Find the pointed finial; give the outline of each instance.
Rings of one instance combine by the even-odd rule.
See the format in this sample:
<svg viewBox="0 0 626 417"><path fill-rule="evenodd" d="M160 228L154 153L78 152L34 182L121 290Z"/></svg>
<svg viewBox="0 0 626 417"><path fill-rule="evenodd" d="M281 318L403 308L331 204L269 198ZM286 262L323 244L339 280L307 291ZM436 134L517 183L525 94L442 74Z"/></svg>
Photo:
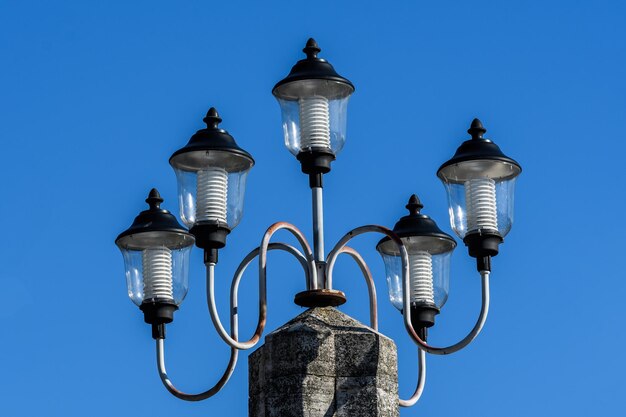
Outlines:
<svg viewBox="0 0 626 417"><path fill-rule="evenodd" d="M149 205L151 210L152 209L160 209L160 204L164 201L160 194L156 188L152 188L147 199L145 200Z"/></svg>
<svg viewBox="0 0 626 417"><path fill-rule="evenodd" d="M420 210L424 207L423 205L419 199L414 193L410 198L407 205L405 206L409 211L411 215L415 215L420 213Z"/></svg>
<svg viewBox="0 0 626 417"><path fill-rule="evenodd" d="M309 38L305 47L302 51L307 55L307 59L313 59L317 58L317 54L321 51L317 43L313 38Z"/></svg>
<svg viewBox="0 0 626 417"><path fill-rule="evenodd" d="M482 140L483 138L484 133L487 131L483 126L481 122L478 118L475 118L472 122L470 127L467 131L472 137L472 139L478 140Z"/></svg>
<svg viewBox="0 0 626 417"><path fill-rule="evenodd" d="M214 107L211 107L207 113L206 117L202 120L207 124L207 129L218 129L218 126L222 121L217 111Z"/></svg>

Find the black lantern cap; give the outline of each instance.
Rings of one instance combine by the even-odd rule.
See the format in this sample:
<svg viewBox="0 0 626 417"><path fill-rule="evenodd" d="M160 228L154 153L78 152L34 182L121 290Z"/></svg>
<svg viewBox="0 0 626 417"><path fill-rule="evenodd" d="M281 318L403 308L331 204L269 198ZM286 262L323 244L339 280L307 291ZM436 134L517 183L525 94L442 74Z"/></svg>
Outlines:
<svg viewBox="0 0 626 417"><path fill-rule="evenodd" d="M406 207L409 211L409 215L402 217L394 226L393 231L401 238L413 238L419 246L431 246L431 250L423 249L432 254L437 254L452 251L456 246L456 241L448 234L442 231L430 217L420 213L423 205L414 193L410 198ZM399 254L399 250L389 237L384 237L377 245L377 250L390 254ZM406 248L410 251L411 247Z"/></svg>
<svg viewBox="0 0 626 417"><path fill-rule="evenodd" d="M217 166L222 167L229 172L239 172L251 168L255 162L252 156L246 151L238 146L233 137L225 130L218 127L222 121L216 109L211 107L203 121L207 124L207 128L199 130L192 136L186 146L178 150L170 157L169 162L173 167L187 171L195 171L203 169L209 166Z"/></svg>
<svg viewBox="0 0 626 417"><path fill-rule="evenodd" d="M461 144L452 158L446 162L438 169L437 174L440 179L448 182L451 178L446 169L451 166L471 161L493 161L497 164L490 168L483 164L476 168L485 170L486 176L504 180L512 178L520 174L522 169L519 163L513 159L505 155L497 145L490 140L483 137L487 130L483 126L480 120L475 118L467 132L471 135L471 139L466 141Z"/></svg>
<svg viewBox="0 0 626 417"><path fill-rule="evenodd" d="M159 206L164 201L161 197L157 189L153 188L150 192L148 197L145 201L149 204L149 209L141 212L135 219L131 226L119 235L115 241L116 245L122 249L141 250L151 247L158 246L165 246L171 249L178 249L190 246L194 244L194 237L182 226L178 222L174 216L168 211Z"/></svg>
<svg viewBox="0 0 626 417"><path fill-rule="evenodd" d="M333 87L322 88L327 94L318 94L326 96L329 99L346 97L353 93L355 89L354 85L347 79L337 73L331 64L327 61L317 57L321 49L313 38L309 38L303 52L307 55L306 59L298 61L292 68L287 77L277 83L272 90L273 95L279 98L291 100L296 100L299 96L300 88L295 86L287 86L290 84L298 81L315 80L321 80L335 82ZM315 90L319 90L319 85Z"/></svg>

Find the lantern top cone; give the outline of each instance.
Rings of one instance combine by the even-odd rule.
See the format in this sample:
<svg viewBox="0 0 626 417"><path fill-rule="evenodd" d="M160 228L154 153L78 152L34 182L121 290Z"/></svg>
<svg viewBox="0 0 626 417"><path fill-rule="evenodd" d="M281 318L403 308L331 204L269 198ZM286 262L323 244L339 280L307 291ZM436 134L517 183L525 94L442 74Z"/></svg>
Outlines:
<svg viewBox="0 0 626 417"><path fill-rule="evenodd" d="M313 38L310 38L302 52L306 53L306 58L299 61L293 66L289 74L275 85L272 91L273 95L280 99L291 100L296 100L302 96L313 95L323 96L329 99L333 99L346 97L352 94L355 89L354 85L346 78L338 74L332 65L327 61L317 56L321 49Z"/></svg>
<svg viewBox="0 0 626 417"><path fill-rule="evenodd" d="M122 249L141 250L151 247L156 247L165 246L171 249L178 249L190 246L194 244L194 238L185 228L181 226L173 215L168 211L159 206L164 201L161 197L157 189L153 188L150 192L148 197L145 201L149 204L149 209L141 212L135 219L130 227L119 235L115 241L116 245Z"/></svg>
<svg viewBox="0 0 626 417"><path fill-rule="evenodd" d="M394 226L393 231L401 238L413 238L411 243L405 243L410 253L413 243L418 244L424 251L424 247L428 247L428 252L432 254L437 254L452 251L456 246L456 242L451 236L441 230L434 221L429 216L425 215L420 212L423 207L422 203L414 193L410 198L406 207L409 212L409 214L401 218ZM385 237L377 244L377 250L384 253L397 256L400 252L395 244L389 237Z"/></svg>
<svg viewBox="0 0 626 417"><path fill-rule="evenodd" d="M218 127L222 121L216 109L212 106L203 120L208 126L204 129L198 130L184 147L176 151L169 159L170 164L175 168L185 171L197 171L212 166L221 166L228 172L238 172L247 170L253 166L255 162L252 156L246 151L238 146L234 138L225 130Z"/></svg>
<svg viewBox="0 0 626 417"><path fill-rule="evenodd" d="M437 176L444 181L456 183L461 183L478 175L496 180L505 180L513 178L519 175L522 169L519 163L513 159L505 155L497 145L490 140L483 137L487 130L483 126L480 120L475 118L467 132L471 135L471 139L467 140L461 144L452 158L440 166L437 172Z"/></svg>

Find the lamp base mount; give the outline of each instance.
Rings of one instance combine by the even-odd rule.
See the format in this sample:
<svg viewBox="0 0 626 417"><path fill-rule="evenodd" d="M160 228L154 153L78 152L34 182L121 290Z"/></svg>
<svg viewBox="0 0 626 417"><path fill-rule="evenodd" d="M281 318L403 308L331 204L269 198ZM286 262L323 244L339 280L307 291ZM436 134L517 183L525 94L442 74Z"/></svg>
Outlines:
<svg viewBox="0 0 626 417"><path fill-rule="evenodd" d="M336 307L343 304L348 300L342 291L330 289L318 289L316 290L309 290L301 292L295 295L294 301L297 305L310 308L315 307Z"/></svg>

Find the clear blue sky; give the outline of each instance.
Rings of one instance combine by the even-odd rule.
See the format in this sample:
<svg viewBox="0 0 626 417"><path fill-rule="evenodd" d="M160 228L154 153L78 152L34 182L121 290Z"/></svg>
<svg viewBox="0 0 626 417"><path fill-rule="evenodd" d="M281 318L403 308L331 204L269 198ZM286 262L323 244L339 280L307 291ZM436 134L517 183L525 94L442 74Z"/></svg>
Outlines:
<svg viewBox="0 0 626 417"><path fill-rule="evenodd" d="M437 167L454 153L473 117L481 118L492 138L525 168L517 187L515 224L494 264L492 311L484 333L468 349L448 357L429 357L428 380L423 400L402 416L620 416L624 414L625 277L623 265L625 188L626 86L626 7L622 1L337 2L262 2L154 1L112 2L0 0L0 138L2 145L0 212L2 219L0 290L3 299L0 353L1 416L247 416L247 353L223 393L202 403L185 403L170 396L161 385L155 367L153 340L139 310L126 297L122 258L113 239L132 222L151 186L158 187L165 199L164 206L177 214L175 178L167 160L202 124L201 120L210 105L219 108L225 126L258 161L249 177L244 218L220 255L217 284L221 314L226 318L228 285L240 258L259 243L263 231L276 220L292 221L310 235L310 190L296 160L283 146L279 110L270 88L289 71L309 35L315 37L334 67L357 86L349 108L347 144L326 180L327 247L352 227L373 223L393 226L411 192L420 195L427 212L450 234L444 189L435 175ZM178 387L192 392L211 386L223 371L228 351L212 327L204 301L204 278L200 251L193 250L190 291L168 332L168 367ZM431 335L432 343L453 343L471 327L479 307L479 279L462 244L453 255L450 297ZM376 277L380 298L381 329L399 344L400 394L406 398L415 387L416 350L402 329L401 317L386 299L382 261L373 249L379 237L368 237L354 244L367 258ZM291 299L304 285L298 266L287 255L271 254L269 270L269 331L301 312ZM367 322L366 291L357 268L345 259L338 266L335 282L350 298L342 311ZM242 289L242 336L251 333L256 312L256 274L251 270Z"/></svg>

